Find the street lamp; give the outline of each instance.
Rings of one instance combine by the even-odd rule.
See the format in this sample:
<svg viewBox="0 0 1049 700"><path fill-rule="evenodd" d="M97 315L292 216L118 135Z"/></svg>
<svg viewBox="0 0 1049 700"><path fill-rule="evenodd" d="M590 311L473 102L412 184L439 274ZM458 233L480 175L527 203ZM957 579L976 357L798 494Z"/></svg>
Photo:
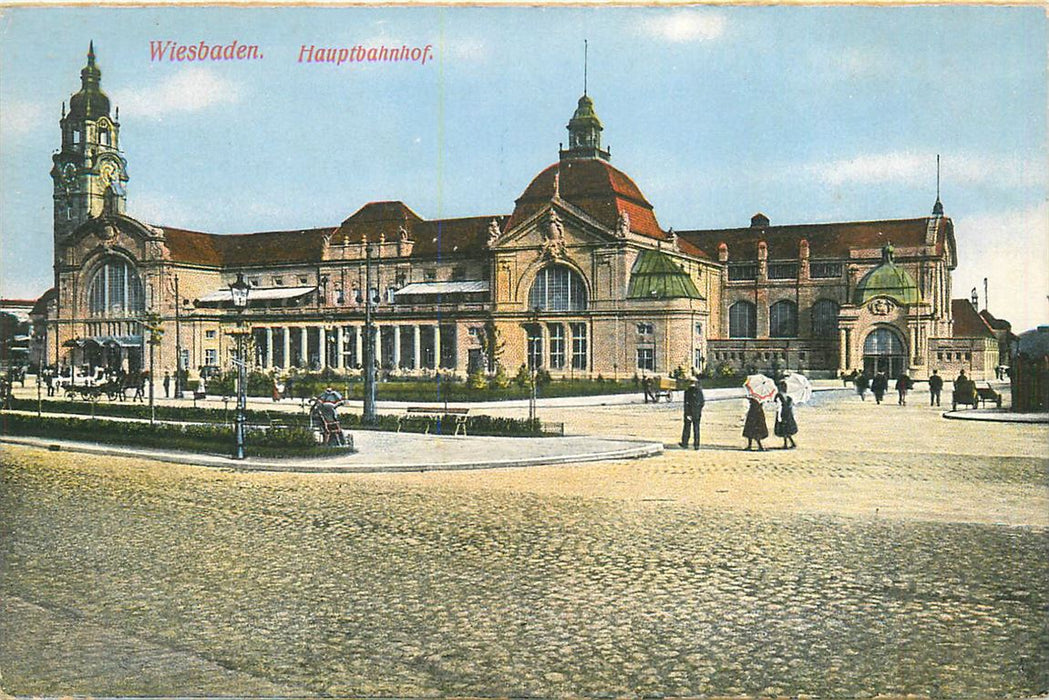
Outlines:
<svg viewBox="0 0 1049 700"><path fill-rule="evenodd" d="M149 347L149 390L150 420L151 424L155 424L154 379L154 366L155 349L161 342L164 332L160 315L154 312L150 312L146 314L143 326L149 333L148 343Z"/></svg>
<svg viewBox="0 0 1049 700"><path fill-rule="evenodd" d="M237 280L229 285L233 304L237 312L237 330L236 335L237 357L235 362L238 371L237 384L237 404L235 422L235 450L233 458L240 460L245 458L245 420L246 398L246 364L244 358L244 342L245 332L243 328L243 313L247 305L250 286L244 281L242 273L237 273Z"/></svg>
<svg viewBox="0 0 1049 700"><path fill-rule="evenodd" d="M364 294L365 310L365 334L363 346L363 362L364 368L363 375L364 387L362 423L370 425L377 423L376 402L376 373L374 352L375 348L375 327L373 322L372 313L373 296L371 278L371 266L372 254L370 245L366 244L366 277Z"/></svg>
<svg viewBox="0 0 1049 700"><path fill-rule="evenodd" d="M532 336L528 356L531 383L529 405L529 420L530 424L534 424L537 419L537 407L536 382L539 357L542 350L542 334L539 324L539 314L540 310L538 306L532 312L531 316L532 328Z"/></svg>

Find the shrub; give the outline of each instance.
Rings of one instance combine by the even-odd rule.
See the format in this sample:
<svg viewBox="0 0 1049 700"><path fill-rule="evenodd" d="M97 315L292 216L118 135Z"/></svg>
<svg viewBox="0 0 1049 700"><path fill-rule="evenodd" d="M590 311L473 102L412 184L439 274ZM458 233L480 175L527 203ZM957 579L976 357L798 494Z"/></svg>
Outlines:
<svg viewBox="0 0 1049 700"><path fill-rule="evenodd" d="M536 379L535 379L537 387L545 387L551 383L552 378L549 372L544 367L536 371Z"/></svg>
<svg viewBox="0 0 1049 700"><path fill-rule="evenodd" d="M530 386L531 380L531 375L526 365L521 364L513 381L517 386L522 388Z"/></svg>
<svg viewBox="0 0 1049 700"><path fill-rule="evenodd" d="M478 368L470 372L467 381L467 386L473 390L483 390L487 387L488 383L485 373L482 369Z"/></svg>
<svg viewBox="0 0 1049 700"><path fill-rule="evenodd" d="M490 383L495 388L501 390L505 389L509 386L511 381L505 370L505 369L501 363L497 363L495 374Z"/></svg>

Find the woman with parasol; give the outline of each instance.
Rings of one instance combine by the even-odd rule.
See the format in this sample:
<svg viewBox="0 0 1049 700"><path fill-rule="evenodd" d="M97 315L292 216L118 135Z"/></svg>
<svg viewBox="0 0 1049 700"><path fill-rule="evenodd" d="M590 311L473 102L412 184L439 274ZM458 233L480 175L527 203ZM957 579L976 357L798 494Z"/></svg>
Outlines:
<svg viewBox="0 0 1049 700"><path fill-rule="evenodd" d="M775 383L768 376L758 374L749 376L744 385L747 391L748 407L742 435L748 439L746 450L751 450L755 440L760 451L765 451L761 441L768 437L769 433L763 407L763 403L773 399L777 392Z"/></svg>

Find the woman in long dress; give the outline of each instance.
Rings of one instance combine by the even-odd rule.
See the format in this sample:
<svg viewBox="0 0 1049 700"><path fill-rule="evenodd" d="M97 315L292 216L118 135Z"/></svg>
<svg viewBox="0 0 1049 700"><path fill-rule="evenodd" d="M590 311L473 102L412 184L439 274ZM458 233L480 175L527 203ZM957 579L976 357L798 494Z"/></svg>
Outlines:
<svg viewBox="0 0 1049 700"><path fill-rule="evenodd" d="M764 451L761 441L768 437L769 433L765 416L761 403L757 399L748 396L748 409L743 430L743 436L747 438L748 442L746 450L751 450L754 441L756 441L759 450Z"/></svg>
<svg viewBox="0 0 1049 700"><path fill-rule="evenodd" d="M798 428L794 414L794 401L787 393L786 382L781 382L779 386L779 392L775 398L778 403L776 419L774 426L774 434L784 439L783 449L792 449L797 446L792 436L798 432Z"/></svg>

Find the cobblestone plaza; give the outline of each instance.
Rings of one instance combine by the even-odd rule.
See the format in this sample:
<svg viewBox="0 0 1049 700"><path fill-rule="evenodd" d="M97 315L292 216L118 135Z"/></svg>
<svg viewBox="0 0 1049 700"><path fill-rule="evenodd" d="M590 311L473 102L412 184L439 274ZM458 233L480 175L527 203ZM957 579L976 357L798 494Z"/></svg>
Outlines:
<svg viewBox="0 0 1049 700"><path fill-rule="evenodd" d="M744 452L739 401L708 402L703 421L705 449L679 450L680 404L541 409L543 420L564 420L568 432L658 439L668 444L664 455L646 460L482 471L352 475L249 473L3 446L0 494L0 689L12 694L271 696L750 696L1022 698L1049 691L1049 487L1046 426L945 420L917 394L909 407L861 401L851 393L833 391L798 409L799 449Z"/></svg>

